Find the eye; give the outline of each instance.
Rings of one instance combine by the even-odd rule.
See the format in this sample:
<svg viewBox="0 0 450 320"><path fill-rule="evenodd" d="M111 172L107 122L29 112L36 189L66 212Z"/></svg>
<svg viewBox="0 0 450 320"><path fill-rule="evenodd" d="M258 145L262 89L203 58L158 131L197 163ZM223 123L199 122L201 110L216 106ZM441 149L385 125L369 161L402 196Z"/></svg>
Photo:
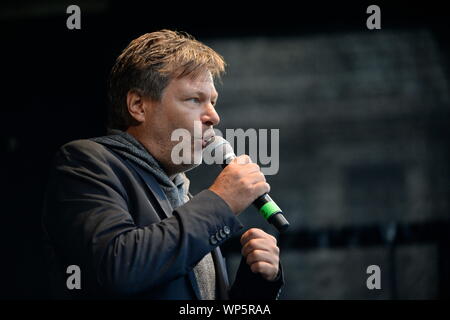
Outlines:
<svg viewBox="0 0 450 320"><path fill-rule="evenodd" d="M199 104L201 102L199 98L193 97L186 100L191 101L197 104Z"/></svg>

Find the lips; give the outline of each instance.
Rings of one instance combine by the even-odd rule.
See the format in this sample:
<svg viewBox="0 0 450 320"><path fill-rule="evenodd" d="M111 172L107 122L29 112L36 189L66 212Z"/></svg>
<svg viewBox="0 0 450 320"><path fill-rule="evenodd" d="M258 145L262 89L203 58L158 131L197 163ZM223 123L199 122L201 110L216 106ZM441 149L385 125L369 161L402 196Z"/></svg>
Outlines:
<svg viewBox="0 0 450 320"><path fill-rule="evenodd" d="M210 139L214 137L214 134L208 133L207 133L203 136L202 143L202 147L205 148L208 143Z"/></svg>
<svg viewBox="0 0 450 320"><path fill-rule="evenodd" d="M207 143L207 139L201 138L196 138L198 139L194 139L194 143L198 144L197 145L201 142L202 149L206 147Z"/></svg>

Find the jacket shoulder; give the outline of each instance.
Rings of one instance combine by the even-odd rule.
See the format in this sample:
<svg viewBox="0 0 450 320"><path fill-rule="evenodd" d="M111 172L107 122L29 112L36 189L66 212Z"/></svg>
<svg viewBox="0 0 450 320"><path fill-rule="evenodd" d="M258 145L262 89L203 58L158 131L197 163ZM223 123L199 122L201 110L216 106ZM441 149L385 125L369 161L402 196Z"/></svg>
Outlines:
<svg viewBox="0 0 450 320"><path fill-rule="evenodd" d="M78 140L74 140L61 146L58 152L59 153L65 156L76 156L80 155L89 156L100 156L105 157L112 156L112 153L106 148L102 145L98 143L88 139L82 139Z"/></svg>
<svg viewBox="0 0 450 320"><path fill-rule="evenodd" d="M108 148L94 141L87 139L82 139L78 140L72 141L60 147L55 157L57 162L69 163L100 164L104 164L114 168L118 166L122 168L121 161L117 157L117 155L113 154Z"/></svg>
<svg viewBox="0 0 450 320"><path fill-rule="evenodd" d="M133 180L131 173L120 159L107 148L101 144L87 139L82 139L69 142L60 147L55 156L52 167L50 181L62 184L66 184L75 185L81 182L91 185L101 186L103 187L108 186L121 194L126 198L126 188L123 187L123 183Z"/></svg>

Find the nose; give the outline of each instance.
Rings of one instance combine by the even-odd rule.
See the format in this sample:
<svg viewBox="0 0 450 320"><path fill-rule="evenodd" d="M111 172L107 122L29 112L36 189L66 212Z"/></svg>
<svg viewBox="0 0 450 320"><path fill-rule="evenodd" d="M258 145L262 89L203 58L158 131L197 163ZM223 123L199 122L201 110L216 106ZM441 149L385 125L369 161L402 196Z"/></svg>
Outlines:
<svg viewBox="0 0 450 320"><path fill-rule="evenodd" d="M220 118L213 105L211 104L209 104L204 114L203 114L201 119L203 124L209 127L218 125L220 122Z"/></svg>

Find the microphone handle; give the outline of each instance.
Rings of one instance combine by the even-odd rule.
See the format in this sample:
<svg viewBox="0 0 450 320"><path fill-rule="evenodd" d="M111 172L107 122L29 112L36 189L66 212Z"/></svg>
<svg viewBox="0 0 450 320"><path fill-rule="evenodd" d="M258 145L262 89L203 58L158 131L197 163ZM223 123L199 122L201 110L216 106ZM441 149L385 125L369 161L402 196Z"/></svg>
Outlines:
<svg viewBox="0 0 450 320"><path fill-rule="evenodd" d="M253 204L266 221L274 226L280 233L286 231L290 225L283 215L281 210L278 206L267 193L265 193L257 198L253 203ZM222 165L222 168L225 168L231 160L235 158L235 154L228 156Z"/></svg>
<svg viewBox="0 0 450 320"><path fill-rule="evenodd" d="M280 232L283 232L287 230L289 226L289 222L285 218L282 213L282 210L278 206L267 193L265 193L256 199L253 204L258 210L261 215Z"/></svg>

